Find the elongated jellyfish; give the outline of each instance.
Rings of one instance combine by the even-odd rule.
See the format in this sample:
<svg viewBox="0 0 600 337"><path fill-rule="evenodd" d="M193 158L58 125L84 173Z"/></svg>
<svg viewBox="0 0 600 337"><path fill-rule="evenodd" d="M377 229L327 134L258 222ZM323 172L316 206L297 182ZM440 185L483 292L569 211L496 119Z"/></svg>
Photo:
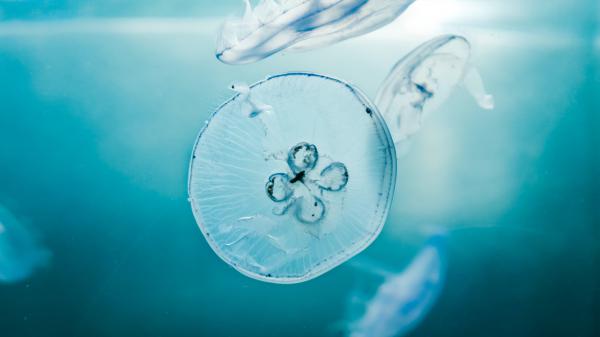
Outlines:
<svg viewBox="0 0 600 337"><path fill-rule="evenodd" d="M363 264L359 267L383 277L383 281L376 291L373 297L365 299L354 296L350 299L351 308L346 333L349 337L389 337L405 335L414 329L427 315L439 297L445 281L447 268L445 246L445 237L441 234L432 236L408 266L401 273L395 273L386 269Z"/></svg>
<svg viewBox="0 0 600 337"><path fill-rule="evenodd" d="M476 68L470 64L471 47L468 41L463 37L455 35L443 35L428 41L416 48L396 63L382 84L377 94L375 102L386 121L395 142L400 142L410 137L419 131L425 118L447 100L453 91L459 84L463 85L476 101L478 105L485 109L493 109L494 105L493 97L486 92L480 75Z"/></svg>
<svg viewBox="0 0 600 337"><path fill-rule="evenodd" d="M50 257L50 253L38 243L34 235L6 209L0 206L0 283L13 283L25 280L38 268L47 264Z"/></svg>
<svg viewBox="0 0 600 337"><path fill-rule="evenodd" d="M223 25L219 34L216 52L217 59L230 64L241 64L255 62L270 56L285 49L306 50L328 45L371 32L393 21L407 9L415 0L261 0L253 10L249 0L245 0L246 9L243 17L229 19Z"/></svg>
<svg viewBox="0 0 600 337"><path fill-rule="evenodd" d="M214 113L197 138L190 166L188 194L196 220L206 239L217 255L244 275L264 281L278 283L298 283L317 277L347 260L367 247L380 233L392 201L396 175L395 147L384 121L375 108L361 92L343 81L320 75L307 73L288 73L274 76L248 87L242 86L241 92L226 102ZM270 107L266 111L249 115L249 106L258 104ZM248 97L258 103L248 103Z"/></svg>

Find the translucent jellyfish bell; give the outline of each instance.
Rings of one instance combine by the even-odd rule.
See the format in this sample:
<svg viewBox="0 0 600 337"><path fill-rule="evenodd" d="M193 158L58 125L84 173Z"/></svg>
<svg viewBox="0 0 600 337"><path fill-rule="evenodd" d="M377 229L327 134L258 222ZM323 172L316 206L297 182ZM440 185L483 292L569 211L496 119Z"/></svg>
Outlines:
<svg viewBox="0 0 600 337"><path fill-rule="evenodd" d="M352 295L349 302L350 306L346 336L355 337L385 337L402 336L413 330L427 315L437 300L445 283L447 268L446 247L446 239L444 234L438 234L431 237L425 245L407 267L399 274L374 265L366 264L357 265L369 272L383 277L383 281L373 296L369 298L362 298L357 295Z"/></svg>
<svg viewBox="0 0 600 337"><path fill-rule="evenodd" d="M37 268L46 264L50 257L50 253L36 242L35 236L6 209L0 206L0 282L8 283L19 282L29 277Z"/></svg>
<svg viewBox="0 0 600 337"><path fill-rule="evenodd" d="M391 22L407 9L416 0L261 0L253 10L249 0L244 0L246 8L243 18L231 18L224 23L218 38L216 54L217 58L223 62L233 64L239 64L255 62L285 49L306 50L327 45L371 32Z"/></svg>
<svg viewBox="0 0 600 337"><path fill-rule="evenodd" d="M273 283L298 283L319 276L365 249L378 235L382 228L393 197L396 173L396 161L394 144L382 118L375 107L354 87L337 79L306 73L290 73L271 77L250 87L223 104L214 114L198 136L190 166L189 195L195 218L211 247L225 261L247 276ZM248 106L267 105L269 110L256 114L249 112Z"/></svg>
<svg viewBox="0 0 600 337"><path fill-rule="evenodd" d="M385 119L395 142L399 142L408 138L419 130L425 117L446 101L456 86L462 83L482 108L487 109L493 109L494 105L493 97L487 93L477 69L469 63L471 51L470 43L463 37L454 35L445 35L437 37L422 44L400 60L392 69L378 91L375 102Z"/></svg>

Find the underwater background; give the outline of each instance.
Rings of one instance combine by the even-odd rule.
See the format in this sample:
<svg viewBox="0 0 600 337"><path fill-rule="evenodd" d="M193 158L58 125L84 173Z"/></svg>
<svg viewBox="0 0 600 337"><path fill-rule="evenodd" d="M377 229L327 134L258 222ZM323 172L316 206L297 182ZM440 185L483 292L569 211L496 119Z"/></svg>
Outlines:
<svg viewBox="0 0 600 337"><path fill-rule="evenodd" d="M31 229L51 255L50 261L22 282L0 284L0 336L342 336L348 299L363 277L347 263L309 282L284 286L258 282L235 271L213 253L195 223L187 198L187 172L194 139L210 114L233 93L226 88L233 81L256 82L271 74L293 71L319 72L346 80L364 90L372 98L392 65L415 46L443 32L465 35L472 43L475 62L496 102L495 110L483 111L460 89L428 119L406 154L399 159L396 196L382 235L362 255L402 270L426 240L425 226L448 228L447 279L437 304L410 336L599 336L600 328L600 5L597 0L566 1L472 0L419 0L392 24L370 34L311 52L283 53L252 65L234 66L222 64L214 57L215 33L224 16L242 11L242 1L132 0L27 1L0 1L0 203Z"/></svg>

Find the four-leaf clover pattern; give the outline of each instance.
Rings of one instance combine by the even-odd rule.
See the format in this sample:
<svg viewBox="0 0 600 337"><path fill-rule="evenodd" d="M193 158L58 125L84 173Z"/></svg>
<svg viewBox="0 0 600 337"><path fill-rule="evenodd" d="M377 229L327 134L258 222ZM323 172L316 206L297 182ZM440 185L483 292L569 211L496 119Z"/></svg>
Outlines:
<svg viewBox="0 0 600 337"><path fill-rule="evenodd" d="M319 155L316 145L303 142L294 146L289 150L287 161L289 172L274 173L269 177L265 187L267 194L272 201L279 205L273 210L276 215L284 215L289 211L293 213L297 220L306 224L313 224L324 218L326 213L326 207L322 200L323 192L339 192L347 185L349 177L347 167L342 162L333 162L319 172L315 169L319 160Z"/></svg>

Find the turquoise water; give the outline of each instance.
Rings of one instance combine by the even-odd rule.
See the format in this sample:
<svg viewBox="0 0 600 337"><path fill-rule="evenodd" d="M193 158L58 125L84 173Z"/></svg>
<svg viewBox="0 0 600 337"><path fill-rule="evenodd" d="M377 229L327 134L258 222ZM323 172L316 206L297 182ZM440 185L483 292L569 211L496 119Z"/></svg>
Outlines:
<svg viewBox="0 0 600 337"><path fill-rule="evenodd" d="M600 42L598 1L530 1L419 1L396 23L372 34L323 49L299 54L284 53L252 65L230 66L219 63L213 56L215 33L221 18L240 7L239 1L164 1L91 1L1 2L0 12L0 203L36 232L44 246L52 252L51 262L22 283L0 285L0 336L340 336L348 296L364 278L347 263L314 280L296 285L273 285L249 279L222 262L208 246L194 220L186 194L188 162L195 137L209 115L232 94L226 87L235 79L253 83L271 74L292 71L314 71L342 78L362 88L371 98L395 61L422 42L441 33L460 33L471 40L476 62L490 92L496 97L496 110L481 111L461 89L429 119L398 166L397 190L392 210L382 234L364 254L387 265L404 267L426 239L423 228L433 225L449 228L447 281L435 307L410 336L595 336L599 334L600 146Z"/></svg>

